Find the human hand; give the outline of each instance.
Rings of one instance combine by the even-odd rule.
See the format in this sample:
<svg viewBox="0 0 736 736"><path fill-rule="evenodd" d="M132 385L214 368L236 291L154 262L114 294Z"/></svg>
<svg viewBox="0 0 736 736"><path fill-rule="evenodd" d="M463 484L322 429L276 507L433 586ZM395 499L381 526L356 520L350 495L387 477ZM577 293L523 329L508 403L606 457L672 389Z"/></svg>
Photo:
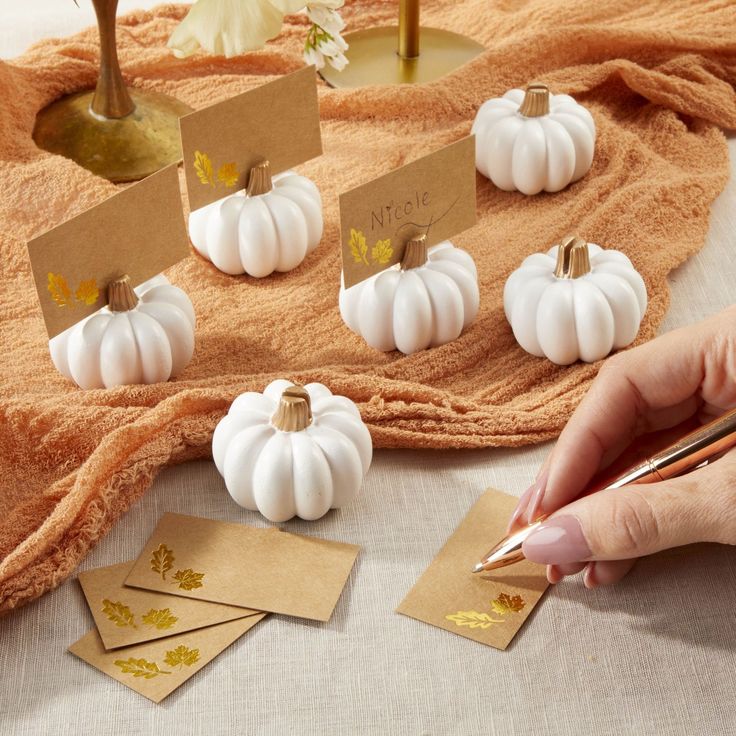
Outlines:
<svg viewBox="0 0 736 736"><path fill-rule="evenodd" d="M608 467L637 436L675 426L696 414L705 422L736 405L736 305L698 324L670 332L636 348L609 358L560 436L534 484L522 496L508 528L532 522L544 514L551 515L522 545L526 559L547 564L547 576L551 584L584 570L584 584L590 588L617 582L633 567L636 558L679 545L705 541L736 544L736 450L691 473L659 483L629 486L578 498L598 470Z"/></svg>

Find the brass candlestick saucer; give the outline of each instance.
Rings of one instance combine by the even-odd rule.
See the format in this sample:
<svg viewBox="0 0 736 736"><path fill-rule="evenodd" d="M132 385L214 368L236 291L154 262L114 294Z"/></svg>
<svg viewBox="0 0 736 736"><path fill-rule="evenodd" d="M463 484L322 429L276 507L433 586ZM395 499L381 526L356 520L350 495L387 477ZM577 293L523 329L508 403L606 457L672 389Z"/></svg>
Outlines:
<svg viewBox="0 0 736 736"><path fill-rule="evenodd" d="M350 63L341 72L327 66L320 71L320 75L333 87L356 87L375 84L419 84L429 82L444 76L475 57L485 50L482 45L471 39L453 32L435 28L419 27L419 0L400 0L399 26L372 28L347 34L343 36L349 45L346 55Z"/></svg>
<svg viewBox="0 0 736 736"><path fill-rule="evenodd" d="M126 182L139 180L182 158L178 122L179 117L193 111L187 105L162 93L143 90L128 90L123 81L117 56L115 38L115 22L118 0L93 0L99 27L101 48L99 77L95 90L78 92L54 102L38 113L33 133L34 140L40 148L70 158L80 165L98 175L114 182Z"/></svg>

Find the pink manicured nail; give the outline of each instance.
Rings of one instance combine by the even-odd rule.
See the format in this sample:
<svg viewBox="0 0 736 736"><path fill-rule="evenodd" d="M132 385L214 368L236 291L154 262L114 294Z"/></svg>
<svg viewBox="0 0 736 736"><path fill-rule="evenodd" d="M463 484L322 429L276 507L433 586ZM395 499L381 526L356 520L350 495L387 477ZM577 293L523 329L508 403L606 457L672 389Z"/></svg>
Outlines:
<svg viewBox="0 0 736 736"><path fill-rule="evenodd" d="M538 478L533 487L534 489L528 506L527 523L532 524L540 515L540 508L547 487L548 469L545 468Z"/></svg>
<svg viewBox="0 0 736 736"><path fill-rule="evenodd" d="M507 534L512 530L526 510L529 502L535 490L537 484L535 482L522 494L510 519L507 528Z"/></svg>
<svg viewBox="0 0 736 736"><path fill-rule="evenodd" d="M569 515L562 515L545 522L524 541L522 549L526 558L534 562L545 564L559 564L582 561L590 557L591 553L582 531L580 523L576 517Z"/></svg>

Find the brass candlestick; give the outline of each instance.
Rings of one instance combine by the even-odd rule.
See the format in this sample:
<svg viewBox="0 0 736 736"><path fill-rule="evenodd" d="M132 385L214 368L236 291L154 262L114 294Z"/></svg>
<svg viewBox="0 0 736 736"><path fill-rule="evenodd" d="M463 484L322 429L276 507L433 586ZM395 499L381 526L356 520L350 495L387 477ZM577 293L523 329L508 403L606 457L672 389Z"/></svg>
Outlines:
<svg viewBox="0 0 736 736"><path fill-rule="evenodd" d="M118 0L93 0L100 36L100 72L95 90L74 93L51 104L38 113L33 133L36 144L47 151L65 156L98 175L115 182L125 182L139 180L181 159L181 153L178 118L192 111L187 105L162 93L125 88L116 52L115 23Z"/></svg>
<svg viewBox="0 0 736 736"><path fill-rule="evenodd" d="M319 73L332 87L356 87L377 84L417 84L432 81L445 75L474 58L485 49L482 45L467 37L445 30L423 27L419 23L420 9L419 0L399 0L399 26L372 28L347 34L343 36L350 46L346 53L349 63L344 70L338 71L326 65Z"/></svg>

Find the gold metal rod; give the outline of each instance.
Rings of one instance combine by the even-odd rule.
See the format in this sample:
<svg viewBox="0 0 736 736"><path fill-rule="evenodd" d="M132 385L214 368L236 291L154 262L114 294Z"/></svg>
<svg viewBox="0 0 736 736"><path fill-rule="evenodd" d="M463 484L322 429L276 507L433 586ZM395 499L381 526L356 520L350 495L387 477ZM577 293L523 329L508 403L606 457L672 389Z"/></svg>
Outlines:
<svg viewBox="0 0 736 736"><path fill-rule="evenodd" d="M399 45L398 52L399 56L405 59L413 59L418 57L420 53L420 27L419 23L420 15L420 11L419 0L400 0L399 19Z"/></svg>

